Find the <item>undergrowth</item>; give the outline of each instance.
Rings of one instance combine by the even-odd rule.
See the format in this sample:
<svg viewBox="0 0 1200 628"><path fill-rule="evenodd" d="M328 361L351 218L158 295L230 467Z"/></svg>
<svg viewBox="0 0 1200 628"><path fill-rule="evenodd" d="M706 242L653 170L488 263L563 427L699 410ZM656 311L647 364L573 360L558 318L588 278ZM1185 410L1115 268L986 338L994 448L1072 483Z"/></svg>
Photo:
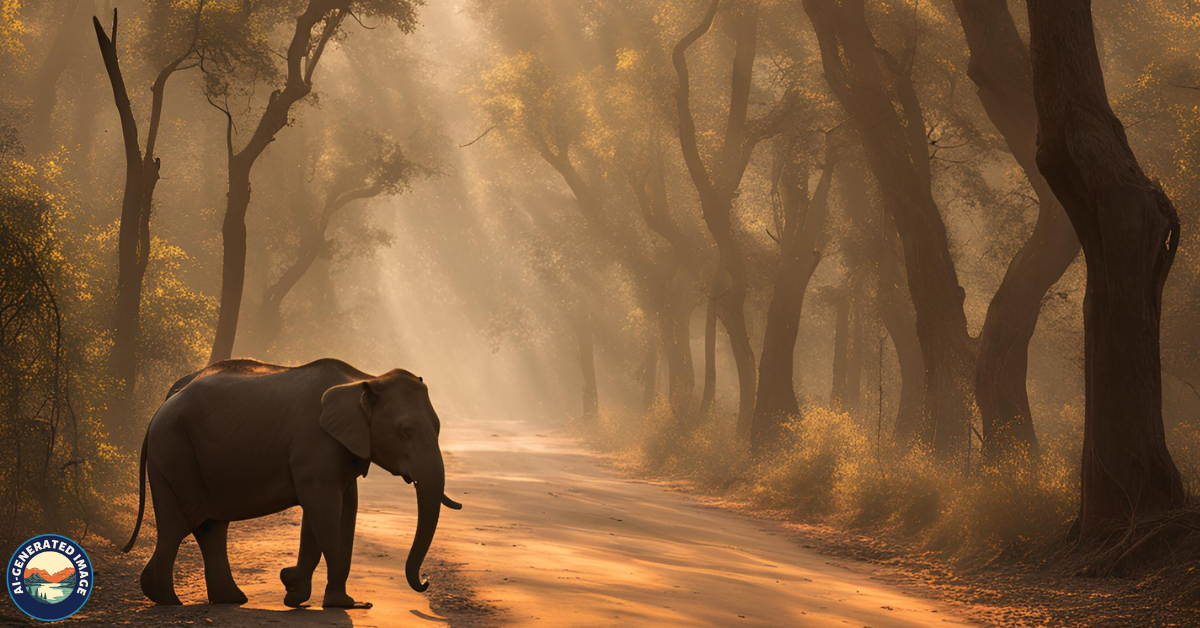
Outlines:
<svg viewBox="0 0 1200 628"><path fill-rule="evenodd" d="M898 453L886 442L881 442L874 427L855 421L849 414L814 406L787 424L786 435L774 451L754 457L735 435L735 416L723 414L691 426L676 422L664 404L641 416L604 415L590 423L575 422L578 433L594 448L618 454L640 473L689 481L697 489L782 513L795 522L823 524L901 543L910 548L936 552L957 562L974 565L1034 557L1061 546L1078 507L1078 469L1069 441L1075 434L1044 434L1038 460L991 469L938 461L922 450Z"/></svg>

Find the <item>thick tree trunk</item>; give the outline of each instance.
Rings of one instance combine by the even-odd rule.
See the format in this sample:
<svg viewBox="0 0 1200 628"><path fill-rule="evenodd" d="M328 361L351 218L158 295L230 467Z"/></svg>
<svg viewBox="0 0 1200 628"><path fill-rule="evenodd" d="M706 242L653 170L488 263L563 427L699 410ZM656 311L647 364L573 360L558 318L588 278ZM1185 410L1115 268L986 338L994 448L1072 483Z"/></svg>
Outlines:
<svg viewBox="0 0 1200 628"><path fill-rule="evenodd" d="M1160 186L1145 175L1130 148L1123 127L1110 108L1095 42L1089 0L1028 0L1034 92L1039 121L1037 164L1069 217L1084 251L1088 274L1084 310L1086 396L1079 529L1084 537L1097 538L1115 525L1184 504L1185 495L1180 475L1167 449L1163 427L1159 332L1163 287L1175 256L1181 230L1176 210Z"/></svg>
<svg viewBox="0 0 1200 628"><path fill-rule="evenodd" d="M876 44L866 20L863 0L803 0L818 36L827 82L853 121L868 161L902 240L909 288L912 296L925 370L925 407L932 428L929 443L943 458L963 451L972 409L976 345L968 333L964 308L965 290L959 285L945 226L931 192L924 118L909 76L912 49L899 62ZM887 89L881 63L888 66L888 77L902 110L898 113Z"/></svg>
<svg viewBox="0 0 1200 628"><path fill-rule="evenodd" d="M238 159L229 166L229 187L226 210L222 228L223 256L222 261L222 279L218 320L209 360L210 364L231 358L237 329L244 286L247 248L247 232L245 220L249 205L251 192L250 179L250 164Z"/></svg>
<svg viewBox="0 0 1200 628"><path fill-rule="evenodd" d="M980 351L974 386L983 426L985 458L993 462L1014 456L1020 458L1033 453L1037 445L1026 385L1029 343L1034 332L1044 296L1059 279L1078 254L1080 245L1068 218L1036 165L1037 114L1033 94L1029 56L1005 0L955 0L954 4L961 21L970 51L968 74L978 89L978 96L991 121L1004 138L1014 158L1025 173L1039 200L1039 213L1034 231L1012 260L988 310L980 336Z"/></svg>
<svg viewBox="0 0 1200 628"><path fill-rule="evenodd" d="M585 420L591 421L596 419L599 413L598 390L596 374L594 348L594 335L590 311L583 305L578 305L575 316L574 323L582 381L582 415Z"/></svg>
<svg viewBox="0 0 1200 628"><path fill-rule="evenodd" d="M780 249L779 259L765 326L751 442L753 448L760 451L779 441L784 421L800 414L794 383L795 349L804 300L808 285L820 261L818 242L824 230L828 211L828 196L833 177L834 163L831 150L827 150L824 171L811 201L808 197L807 172L796 164L795 151L782 147L776 157L776 188L783 211L782 229L778 237Z"/></svg>

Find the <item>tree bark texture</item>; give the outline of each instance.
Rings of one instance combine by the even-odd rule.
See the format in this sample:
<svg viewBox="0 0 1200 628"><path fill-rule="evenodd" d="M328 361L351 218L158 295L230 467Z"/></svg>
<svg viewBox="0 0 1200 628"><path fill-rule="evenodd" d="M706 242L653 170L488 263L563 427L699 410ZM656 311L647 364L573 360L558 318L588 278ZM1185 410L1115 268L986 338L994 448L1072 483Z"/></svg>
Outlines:
<svg viewBox="0 0 1200 628"><path fill-rule="evenodd" d="M1158 184L1146 176L1128 144L1124 128L1111 109L1097 52L1089 0L1028 0L1034 94L1038 117L1037 165L1064 208L1082 245L1087 271L1084 311L1086 401L1078 530L1084 537L1097 538L1113 526L1181 505L1186 498L1180 476L1166 445L1163 423L1159 332L1163 289L1179 243L1180 223L1174 206Z"/></svg>

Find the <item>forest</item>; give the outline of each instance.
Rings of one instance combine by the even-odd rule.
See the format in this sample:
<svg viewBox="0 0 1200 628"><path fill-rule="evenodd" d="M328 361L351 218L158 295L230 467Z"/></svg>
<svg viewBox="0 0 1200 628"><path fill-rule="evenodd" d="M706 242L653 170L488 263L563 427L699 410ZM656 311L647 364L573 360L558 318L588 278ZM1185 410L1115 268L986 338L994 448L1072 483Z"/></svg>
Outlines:
<svg viewBox="0 0 1200 628"><path fill-rule="evenodd" d="M582 567L605 595L549 580L547 596L508 593L495 565L570 556L594 566L617 548L564 535L711 510L790 531L777 537L704 538L706 543L796 548L881 571L974 626L1200 626L1200 18L1191 0L0 0L0 550L50 531L80 541L110 578L81 621L161 625L136 586L150 547L120 554L144 497L147 425L188 374L236 357L294 366L334 357L369 373L419 373L441 420L445 494L466 508L445 512L428 561L432 598L379 585L397 613L447 617L451 625L517 625L537 610L559 625L613 625L568 614L642 608L627 625L779 625L801 606L740 571L689 557L675 531L637 535L637 561L678 562L671 574L747 586L667 615L643 573ZM368 528L394 546L411 533L412 499L397 499L386 470L371 474L362 487L353 588ZM255 528L233 523L235 565L285 529L278 555L294 553L300 516ZM895 620L891 602L874 599L837 617L879 627L945 625L934 618ZM203 600L203 585L178 579L200 556L186 541L175 580L186 605ZM270 616L223 614L226 625L259 625ZM521 541L480 531L527 526ZM519 559L485 553L525 543ZM559 510L528 523L514 511ZM747 604L724 619L701 611ZM389 522L366 511L396 508Z"/></svg>

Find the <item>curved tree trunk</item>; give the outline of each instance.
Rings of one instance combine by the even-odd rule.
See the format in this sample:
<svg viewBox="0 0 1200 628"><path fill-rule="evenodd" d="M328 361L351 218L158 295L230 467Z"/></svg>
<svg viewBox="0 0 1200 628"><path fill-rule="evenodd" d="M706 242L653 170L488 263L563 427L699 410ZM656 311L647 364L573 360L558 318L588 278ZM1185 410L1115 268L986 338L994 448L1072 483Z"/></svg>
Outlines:
<svg viewBox="0 0 1200 628"><path fill-rule="evenodd" d="M222 230L223 241L222 284L217 325L209 360L209 364L232 357L244 287L247 242L245 219L251 196L250 176L254 165L278 132L288 125L291 107L311 93L313 74L328 42L336 32L348 9L348 4L343 0L309 0L304 13L297 18L295 30L287 52L287 74L284 88L272 92L267 105L250 139L240 152L234 152L232 135L233 123L229 111L222 110L227 117L227 141L229 184L226 210ZM324 26L315 45L310 48L313 28L324 21Z"/></svg>
<svg viewBox="0 0 1200 628"><path fill-rule="evenodd" d="M1022 168L1039 200L1038 218L1032 234L1012 260L1001 283L990 304L980 336L980 353L976 371L975 390L982 421L985 459L992 461L1012 456L1022 457L1036 449L1037 443L1026 387L1028 349L1046 293L1060 278L1078 254L1080 245L1068 218L1036 164L1037 113L1034 101L1029 56L1005 0L955 0L954 4L961 21L970 51L968 74L978 88L978 96L991 121L1004 138L1018 165Z"/></svg>
<svg viewBox="0 0 1200 628"><path fill-rule="evenodd" d="M755 4L736 6L727 17L724 33L733 40L735 45L727 124L721 146L711 172L700 153L695 122L691 109L687 50L712 28L720 2L713 0L699 25L684 36L673 49L672 60L678 80L675 99L681 149L690 176L699 196L704 221L720 252L719 273L729 276L729 287L714 296L715 313L727 332L737 371L739 392L737 430L738 437L748 441L751 437L756 385L756 367L746 322L745 305L748 289L746 261L734 231L731 217L733 202L751 155L758 142L778 132L780 122L786 117L790 103L785 101L772 113L772 117L751 130L748 117L753 67L757 49L758 12Z"/></svg>
<svg viewBox="0 0 1200 628"><path fill-rule="evenodd" d="M1089 0L1028 0L1034 93L1038 117L1037 165L1068 214L1086 256L1087 280L1084 308L1086 402L1078 530L1084 537L1099 538L1102 533L1139 517L1183 505L1185 494L1179 473L1166 446L1163 423L1159 335L1162 291L1179 244L1180 223L1175 208L1160 186L1145 175L1129 146L1123 127L1110 108L1095 43Z"/></svg>

